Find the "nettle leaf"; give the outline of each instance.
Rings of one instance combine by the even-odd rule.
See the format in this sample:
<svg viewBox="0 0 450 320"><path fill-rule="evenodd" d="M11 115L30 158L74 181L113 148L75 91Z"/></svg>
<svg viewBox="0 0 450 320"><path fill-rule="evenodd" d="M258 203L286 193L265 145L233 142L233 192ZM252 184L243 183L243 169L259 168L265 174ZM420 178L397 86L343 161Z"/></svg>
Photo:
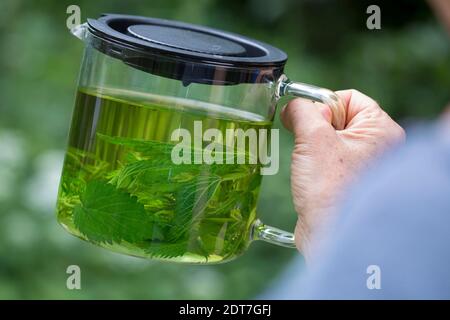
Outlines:
<svg viewBox="0 0 450 320"><path fill-rule="evenodd" d="M211 251L222 251L226 243L216 244L215 237L220 237L225 243L230 231L237 232L242 228L242 217L239 212L249 210L242 198L248 197L247 192L231 192L219 200L215 195L227 189L229 185L254 174L258 165L220 164L188 164L176 165L171 160L171 154L174 144L152 141L109 136L97 134L99 138L109 143L122 146L128 150L128 160L115 171L111 171L108 177L109 182L89 181L79 203L74 210L74 221L80 232L92 241L109 243L123 241L138 244L151 256L165 258L177 257L189 252L207 257ZM240 215L229 216L233 210ZM234 149L233 156L238 153ZM224 147L224 156L227 151Z"/></svg>
<svg viewBox="0 0 450 320"><path fill-rule="evenodd" d="M200 166L196 165L177 165L171 164L167 165L157 159L155 160L142 160L127 164L117 171L110 181L113 184L120 188L128 188L143 187L150 190L170 192L175 190L178 183L185 182L190 180L199 173Z"/></svg>
<svg viewBox="0 0 450 320"><path fill-rule="evenodd" d="M97 156L85 151L80 150L73 147L69 147L66 152L66 158L69 160L65 162L65 166L64 170L77 174L79 178L85 180L101 178L107 174L109 167L109 163L101 159ZM78 169L82 166L83 170L81 173Z"/></svg>
<svg viewBox="0 0 450 320"><path fill-rule="evenodd" d="M99 181L92 181L87 183L85 191L81 197L81 203L74 208L73 217L75 225L82 234L92 241L109 243L125 241L130 242L135 242L148 239L152 239L154 227L156 227L153 222L151 217L147 215L143 205L137 202L137 199L124 192L116 189L113 185Z"/></svg>
<svg viewBox="0 0 450 320"><path fill-rule="evenodd" d="M184 241L177 243L163 243L153 242L149 244L145 251L153 257L162 258L172 258L181 256L185 254L188 250L188 243Z"/></svg>
<svg viewBox="0 0 450 320"><path fill-rule="evenodd" d="M153 177L167 176L167 170L161 163L157 163L153 160L142 160L127 164L114 175L114 177L109 181L114 184L120 188L130 188L140 180L142 175L150 171Z"/></svg>
<svg viewBox="0 0 450 320"><path fill-rule="evenodd" d="M177 200L175 208L175 215L173 221L174 226L171 230L168 236L168 239L176 239L183 236L193 225L201 219L205 209L217 190L221 181L220 176L210 175L200 175L191 181L182 185L177 192L175 196Z"/></svg>
<svg viewBox="0 0 450 320"><path fill-rule="evenodd" d="M171 152L175 144L166 143L152 140L135 139L125 138L127 137L110 136L99 133L96 135L101 139L109 143L127 147L136 151L146 154L153 155L157 154L160 156L164 155L168 155L170 160Z"/></svg>
<svg viewBox="0 0 450 320"><path fill-rule="evenodd" d="M134 139L124 137L112 136L108 136L97 132L97 137L106 142L128 148L143 155L153 158L157 157L161 161L168 162L173 165L171 158L173 148L175 147L176 143L169 143L152 140ZM231 147L221 143L213 142L219 147L211 154L223 159L224 164L228 158L231 157L232 163L237 164L239 158L243 158L246 164L250 159L256 157L245 150L236 148L238 146ZM191 154L191 160L193 161L195 154L203 154L205 146L211 142L203 142L205 145L201 148L194 148L194 146L184 145L184 149Z"/></svg>

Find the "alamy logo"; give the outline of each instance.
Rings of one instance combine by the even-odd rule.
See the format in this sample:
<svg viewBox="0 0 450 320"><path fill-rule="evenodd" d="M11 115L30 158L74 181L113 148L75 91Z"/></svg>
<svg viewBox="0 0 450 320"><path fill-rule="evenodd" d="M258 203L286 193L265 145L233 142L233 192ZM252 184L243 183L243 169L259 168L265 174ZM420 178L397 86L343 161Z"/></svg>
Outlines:
<svg viewBox="0 0 450 320"><path fill-rule="evenodd" d="M369 276L366 281L366 285L369 290L377 289L381 289L381 268L377 265L369 265L366 271Z"/></svg>
<svg viewBox="0 0 450 320"><path fill-rule="evenodd" d="M177 143L171 152L171 160L175 165L187 164L261 164L260 175L273 175L277 173L279 168L279 133L278 129L257 129L251 128L246 130L240 129L226 129L224 134L219 129L213 128L206 129L203 133L202 121L194 121L194 133L192 138L191 132L186 129L180 128L173 131L170 140Z"/></svg>
<svg viewBox="0 0 450 320"><path fill-rule="evenodd" d="M80 290L81 288L81 270L79 266L77 265L71 265L67 267L66 272L66 273L70 275L67 279L66 281L66 285L67 289L72 290Z"/></svg>
<svg viewBox="0 0 450 320"><path fill-rule="evenodd" d="M66 13L69 14L69 15L66 21L66 25L69 30L73 29L74 28L79 25L80 25L81 21L81 10L79 6L77 5L69 5L66 10Z"/></svg>
<svg viewBox="0 0 450 320"><path fill-rule="evenodd" d="M367 7L366 13L371 15L367 18L366 25L369 30L373 30L377 29L377 30L381 29L381 10L379 6L377 5L371 5Z"/></svg>

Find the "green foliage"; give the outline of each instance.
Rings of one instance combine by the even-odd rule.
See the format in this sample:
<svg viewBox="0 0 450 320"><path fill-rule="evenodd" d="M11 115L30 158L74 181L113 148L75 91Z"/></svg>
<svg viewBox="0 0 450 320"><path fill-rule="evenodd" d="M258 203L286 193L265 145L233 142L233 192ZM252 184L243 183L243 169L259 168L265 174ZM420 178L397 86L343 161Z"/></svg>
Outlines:
<svg viewBox="0 0 450 320"><path fill-rule="evenodd" d="M210 200L217 190L221 181L220 177L213 175L209 176L199 176L183 185L183 187L176 191L176 197L178 200L175 207L175 212L173 220L174 225L167 237L169 241L177 239L184 236L191 228L195 228L196 222L199 222L205 209L209 204Z"/></svg>
<svg viewBox="0 0 450 320"><path fill-rule="evenodd" d="M134 242L152 238L153 234L154 222L147 216L143 205L138 203L136 198L118 190L111 185L100 181L93 181L87 183L85 191L81 197L81 203L74 208L74 222L79 231L92 241L109 243L125 241Z"/></svg>
<svg viewBox="0 0 450 320"><path fill-rule="evenodd" d="M252 188L246 192L237 192L221 186L225 184L231 185L244 178L255 176L248 165L202 165L192 164L174 165L170 158L174 144L148 140L142 140L98 134L100 141L126 149L127 161L113 171L93 154L73 148L68 149L65 169L63 175L63 189L60 195L59 214L62 218L73 220L74 225L81 234L94 243L120 244L125 241L130 245L140 248L153 257L166 258L174 258L189 253L207 257L219 250L220 255L229 256L239 253L238 249L243 243L247 228L248 213L253 210L254 197L251 191L259 187L258 183L252 183ZM219 198L217 194L219 190L228 194ZM186 150L190 152L190 147L186 145Z"/></svg>
<svg viewBox="0 0 450 320"><path fill-rule="evenodd" d="M152 241L153 242L146 247L146 252L155 257L162 258L166 258L168 259L176 257L181 256L187 252L188 243L183 241L183 242L174 243L166 244L168 243L163 244Z"/></svg>

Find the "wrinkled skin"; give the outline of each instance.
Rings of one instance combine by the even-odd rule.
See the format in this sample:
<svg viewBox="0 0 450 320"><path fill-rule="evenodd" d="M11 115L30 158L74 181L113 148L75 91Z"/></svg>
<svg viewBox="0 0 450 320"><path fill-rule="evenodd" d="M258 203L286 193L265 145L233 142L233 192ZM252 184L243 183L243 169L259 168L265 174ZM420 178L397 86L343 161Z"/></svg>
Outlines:
<svg viewBox="0 0 450 320"><path fill-rule="evenodd" d="M400 143L405 139L405 131L383 111L375 100L355 90L346 90L335 92L343 99L347 113L345 130L335 130L331 124L331 111L327 106L302 99L294 99L282 110L281 117L286 128L293 132L295 138L291 169L291 188L293 200L298 217L295 233L297 247L308 259L310 246L310 239L317 236L319 230L332 217L337 198L348 183L354 180L360 170L370 165L373 159L393 145Z"/></svg>

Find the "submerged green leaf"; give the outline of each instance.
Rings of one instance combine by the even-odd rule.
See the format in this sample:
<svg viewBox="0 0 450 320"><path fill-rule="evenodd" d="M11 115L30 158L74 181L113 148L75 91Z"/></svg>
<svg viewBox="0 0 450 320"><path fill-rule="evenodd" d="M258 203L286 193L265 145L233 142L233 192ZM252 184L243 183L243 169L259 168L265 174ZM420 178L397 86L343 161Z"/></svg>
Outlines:
<svg viewBox="0 0 450 320"><path fill-rule="evenodd" d="M73 218L76 226L82 234L92 241L109 243L125 241L130 242L135 242L148 239L152 239L154 224L151 216L147 215L143 205L137 202L136 198L118 190L113 186L104 182L94 180L88 183L85 191L81 197L81 203L74 208Z"/></svg>
<svg viewBox="0 0 450 320"><path fill-rule="evenodd" d="M167 162L173 165L173 162L171 158L172 154L172 150L178 143L166 143L154 140L132 139L124 137L113 136L109 136L99 133L96 134L100 139L109 143L125 147L140 153L144 156L148 156L159 159L161 161ZM232 147L227 145L216 142L212 142L218 147L212 152L211 156L222 158L224 165L229 157L233 162L226 165L237 164L239 159L242 158L248 164L250 159L254 159L255 155L252 155L245 150L236 148L237 146ZM203 154L205 150L204 147L200 148L196 148L192 145L183 145L183 149L191 155L192 162L193 164L194 154Z"/></svg>
<svg viewBox="0 0 450 320"><path fill-rule="evenodd" d="M188 247L188 243L184 241L183 242L173 243L163 243L153 242L146 247L146 253L154 257L163 258L172 258L181 256L187 251Z"/></svg>
<svg viewBox="0 0 450 320"><path fill-rule="evenodd" d="M227 192L228 188L235 188L241 179L246 179L254 175L257 166L232 164L188 164L176 165L171 160L171 151L174 145L169 143L107 136L97 133L98 137L105 142L125 147L125 161L99 179L90 179L83 181L78 203L73 207L73 220L80 233L90 240L99 243L118 243L125 241L138 246L151 256L163 258L172 258L184 255L187 252L206 257L214 251L217 255L230 246L231 233L236 233L237 238L233 238L233 242L241 242L239 236L245 229L244 215L248 214L247 201L253 202L247 191L243 192L239 191Z"/></svg>
<svg viewBox="0 0 450 320"><path fill-rule="evenodd" d="M124 137L112 136L105 135L97 132L97 135L100 139L109 143L123 146L128 147L136 151L144 153L162 155L166 154L170 155L171 151L174 146L173 144L160 142L159 141L138 139L132 139Z"/></svg>
<svg viewBox="0 0 450 320"><path fill-rule="evenodd" d="M220 177L212 175L208 175L204 176L200 175L191 181L182 185L177 191L175 196L177 200L175 208L175 216L173 220L173 226L168 235L168 239L174 240L181 237L197 222L201 219L205 209L214 195L221 181Z"/></svg>

